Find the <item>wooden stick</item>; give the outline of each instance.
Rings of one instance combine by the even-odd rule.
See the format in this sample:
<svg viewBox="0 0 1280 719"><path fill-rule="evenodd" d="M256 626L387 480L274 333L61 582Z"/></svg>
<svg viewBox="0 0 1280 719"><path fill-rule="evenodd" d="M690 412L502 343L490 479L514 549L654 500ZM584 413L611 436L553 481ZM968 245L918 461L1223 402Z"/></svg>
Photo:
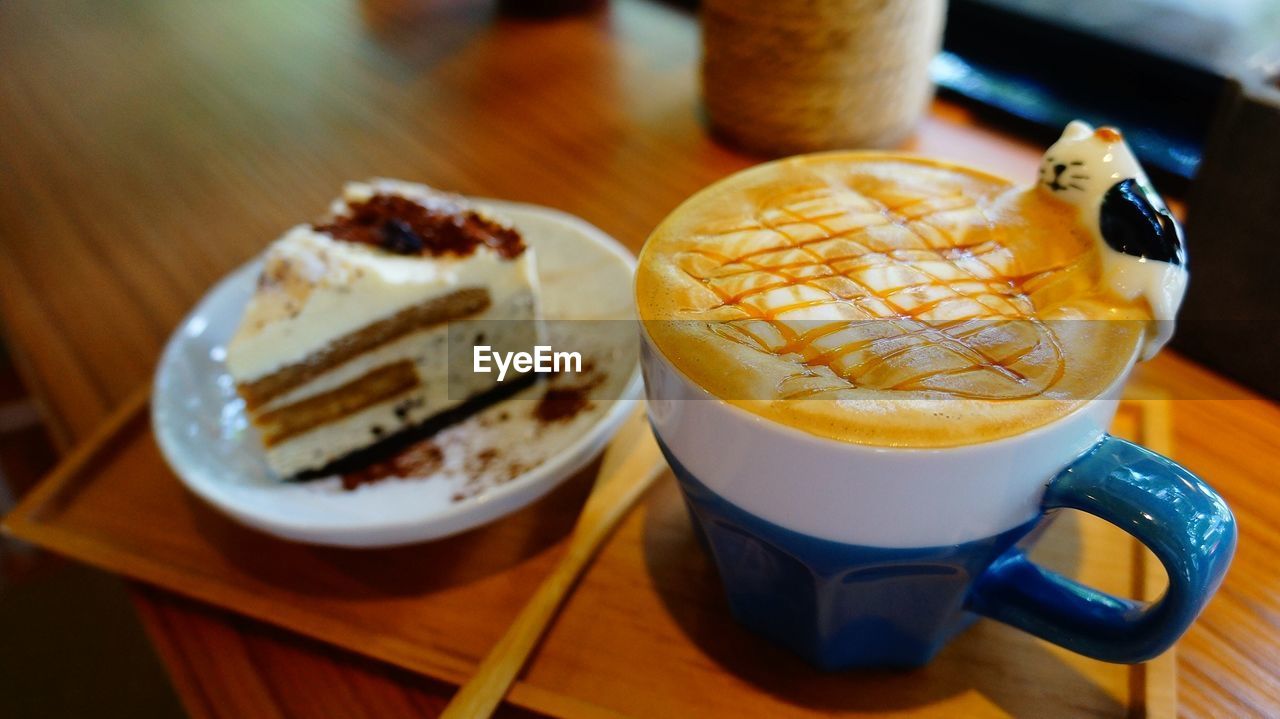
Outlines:
<svg viewBox="0 0 1280 719"><path fill-rule="evenodd" d="M574 528L567 552L553 572L546 578L466 684L462 686L441 715L442 719L470 719L490 716L500 703L577 580L605 540L652 484L665 464L651 433L642 404L623 426L604 456L596 484Z"/></svg>
<svg viewBox="0 0 1280 719"><path fill-rule="evenodd" d="M38 517L47 505L49 498L58 494L69 480L77 476L86 465L100 456L103 451L111 446L123 428L149 406L152 384L148 382L134 390L98 425L94 428L86 438L74 446L55 466L18 504L14 511L0 523L0 531L9 533L11 517L20 516L26 521ZM31 508L30 515L26 512L26 508Z"/></svg>

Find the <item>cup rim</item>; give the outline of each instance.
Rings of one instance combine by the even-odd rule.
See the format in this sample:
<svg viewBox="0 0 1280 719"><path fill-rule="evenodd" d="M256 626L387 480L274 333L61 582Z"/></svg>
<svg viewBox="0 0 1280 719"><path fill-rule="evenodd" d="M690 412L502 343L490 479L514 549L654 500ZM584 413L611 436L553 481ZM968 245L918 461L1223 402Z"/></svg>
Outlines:
<svg viewBox="0 0 1280 719"><path fill-rule="evenodd" d="M1119 393L1127 382L1142 350L1142 343L1136 345L1124 368L1106 388L1095 397L1085 400L1077 408L1054 420L1011 435L978 442L938 447L906 447L850 441L824 436L771 419L738 406L716 395L693 380L665 355L649 335L644 322L640 322L642 340L647 344L651 354L657 357L690 388L707 396L705 400L675 400L680 401L712 401L731 413L737 413L740 418L760 423L761 427L783 434L794 440L814 441L847 448L889 454L914 455L980 451L990 448L1031 440L1054 431L1062 425L1091 410L1100 401L1119 401ZM646 352L641 354L642 365ZM1103 427L1102 434L1108 431Z"/></svg>

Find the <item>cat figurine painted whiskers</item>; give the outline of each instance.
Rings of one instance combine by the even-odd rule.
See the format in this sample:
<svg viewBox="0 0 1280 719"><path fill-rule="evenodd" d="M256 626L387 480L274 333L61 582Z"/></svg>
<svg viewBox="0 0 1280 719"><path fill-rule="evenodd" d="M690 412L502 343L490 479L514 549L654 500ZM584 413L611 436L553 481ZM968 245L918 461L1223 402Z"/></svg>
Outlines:
<svg viewBox="0 0 1280 719"><path fill-rule="evenodd" d="M1145 298L1157 327L1143 347L1143 359L1150 359L1168 340L1173 333L1174 320L1184 294L1187 280L1186 259L1182 233L1118 130L1108 127L1096 128L1077 120L1068 124L1059 140L1047 150L1039 169L1038 189L1078 208L1082 224L1097 241L1102 258L1103 284L1124 300Z"/></svg>

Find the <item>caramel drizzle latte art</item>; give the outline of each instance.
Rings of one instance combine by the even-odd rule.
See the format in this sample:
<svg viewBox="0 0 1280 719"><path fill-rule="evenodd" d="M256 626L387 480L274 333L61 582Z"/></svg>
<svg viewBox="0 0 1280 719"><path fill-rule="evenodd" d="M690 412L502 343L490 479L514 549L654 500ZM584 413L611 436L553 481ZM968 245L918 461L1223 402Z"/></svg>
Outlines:
<svg viewBox="0 0 1280 719"><path fill-rule="evenodd" d="M962 398L1008 400L1041 396L1061 379L1065 368L1062 348L1053 329L1037 318L1031 294L1068 265L1052 266L1028 275L1019 274L1015 257L1003 244L988 237L966 242L967 228L990 226L990 221L976 202L960 193L906 198L878 197L871 191L825 186L793 189L763 202L752 221L707 228L699 247L682 251L674 258L678 267L721 299L711 311L713 331L724 338L762 352L794 359L800 370L779 382L778 398L809 398L849 388L939 392Z"/></svg>

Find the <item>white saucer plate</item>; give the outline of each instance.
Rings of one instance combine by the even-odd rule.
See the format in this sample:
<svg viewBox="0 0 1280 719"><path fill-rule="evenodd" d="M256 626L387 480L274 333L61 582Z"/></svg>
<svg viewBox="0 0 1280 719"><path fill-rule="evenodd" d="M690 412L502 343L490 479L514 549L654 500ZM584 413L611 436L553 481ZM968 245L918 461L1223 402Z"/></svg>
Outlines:
<svg viewBox="0 0 1280 719"><path fill-rule="evenodd" d="M576 217L543 207L490 200L476 201L511 219L536 253L543 312L552 327L555 346L584 346L599 367L592 399L573 416L550 422L536 418L536 406L545 386L534 386L440 432L433 440L442 459L429 476L386 479L347 490L338 476L302 482L281 482L268 471L256 431L250 426L225 365L225 346L235 331L259 273L260 259L242 266L219 282L181 323L165 347L155 378L152 406L153 426L161 451L181 481L198 497L241 523L284 539L314 544L353 547L395 546L449 536L494 520L528 505L585 466L602 449L637 402L642 387L634 347L601 346L600 319L622 331L633 316L631 292L634 257L611 237Z"/></svg>

